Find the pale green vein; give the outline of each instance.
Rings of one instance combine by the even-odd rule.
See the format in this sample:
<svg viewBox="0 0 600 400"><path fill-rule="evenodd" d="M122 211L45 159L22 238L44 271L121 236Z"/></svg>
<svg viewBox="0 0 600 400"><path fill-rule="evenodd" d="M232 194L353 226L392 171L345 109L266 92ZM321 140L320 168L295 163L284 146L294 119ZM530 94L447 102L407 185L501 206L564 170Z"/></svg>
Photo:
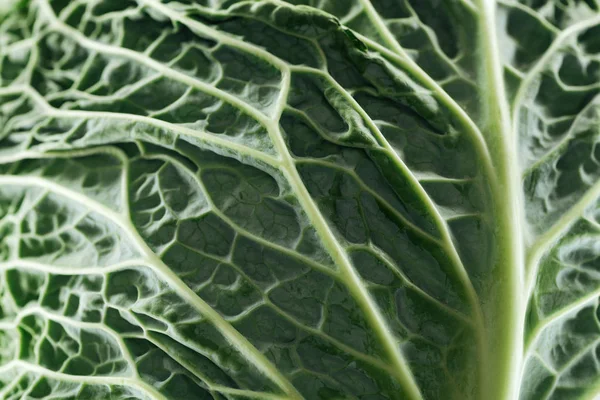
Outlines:
<svg viewBox="0 0 600 400"><path fill-rule="evenodd" d="M577 93L588 94L585 92L589 92L595 90L600 89L600 81L588 84L575 86L575 85L566 84L562 79L555 80L555 82L562 90L573 93Z"/></svg>
<svg viewBox="0 0 600 400"><path fill-rule="evenodd" d="M548 65L555 53L563 47L568 39L582 31L593 27L600 24L600 14L596 16L579 22L562 31L554 40L550 46L543 55L530 70L522 81L515 97L512 113L514 126L513 127L514 132L519 132L519 123L520 121L519 114L527 95L529 94L531 86L535 83L538 76Z"/></svg>
<svg viewBox="0 0 600 400"><path fill-rule="evenodd" d="M282 252L296 258L300 256L297 252L293 252L275 244L253 235L241 228L219 210L211 201L207 191L203 184L195 175L190 173L204 192L213 210L217 215L234 228L237 232L254 240L264 245ZM349 283L338 273L320 265L316 266L314 260L304 258L303 256L302 261L312 267L330 276L336 280L346 284ZM339 348L361 359L367 358L369 363L372 363L381 368L381 363L361 353L358 353L342 343L330 338L333 344ZM177 165L181 168L187 169L177 161L169 157L159 156L154 157L165 160L166 160ZM297 324L297 322L288 318L292 323ZM311 328L303 327L304 329L311 330ZM395 371L391 369L391 373L395 373ZM283 315L287 317L287 314ZM389 370L389 368L384 369Z"/></svg>
<svg viewBox="0 0 600 400"><path fill-rule="evenodd" d="M236 393L251 398L262 399L285 400L289 400L289 398L266 392L258 392L250 390L230 388L213 382L204 374L199 372L195 365L183 357L179 356L178 352L174 352L158 340L155 340L148 332L139 319L131 313L138 311L131 309L124 309L120 307L114 306L115 309L128 314L137 321L140 322L140 328L144 329L144 334L136 337L141 338L150 342L163 351L167 355L186 369L197 378L201 380L201 387L208 390L223 393ZM206 350L201 348L193 343L188 342L187 340L176 333L177 329L173 329L168 332L170 338L183 346L192 350L210 359L214 362L216 357L212 354L207 354ZM172 324L158 316L149 315L149 317L157 319L167 326ZM165 332L158 332L164 335Z"/></svg>
<svg viewBox="0 0 600 400"><path fill-rule="evenodd" d="M281 27L271 22L267 19L263 19L257 18L250 13L241 13L242 16L256 20L263 24L284 32L288 35L306 40L314 46L314 50L319 54L321 68L326 69L327 58L317 39L308 35L299 34L295 32L293 33L289 30L282 30ZM199 5L198 8L213 15L218 15L222 17L227 17L231 15L240 15L235 13L237 10L232 10L230 9L226 11L211 9L207 9ZM262 0L266 3L275 4L280 7L290 9L294 7L293 5L281 0ZM267 59L275 56L269 53L263 53L261 48L258 47L251 50L254 52L258 50L257 55L267 61L273 61ZM278 67L285 69L287 66L286 62L276 57L278 59L275 62ZM320 6L310 11L315 12L319 12L325 15L330 16L329 14L321 10ZM250 0L245 2L248 4L256 3L256 0ZM235 43L229 42L232 38L227 37L228 44L240 45ZM216 35L220 33L215 30Z"/></svg>
<svg viewBox="0 0 600 400"><path fill-rule="evenodd" d="M556 374L556 369L552 366L548 364L547 360L544 359L539 353L540 352L537 352L532 355L532 358L535 358L541 364L549 371L555 374Z"/></svg>
<svg viewBox="0 0 600 400"><path fill-rule="evenodd" d="M168 122L145 116L133 114L105 111L71 110L58 109L49 105L41 95L31 87L27 86L16 85L5 88L0 88L0 96L24 93L41 107L43 115L50 117L61 118L67 118L87 120L94 119L103 119L127 122L138 122L161 128L179 135L195 138L204 143L232 151L238 154L246 155L275 167L279 166L279 160L265 153L228 139L223 138L215 134L211 134ZM0 161L8 160L9 161L16 157L24 157L17 154L1 157ZM41 153L27 151L25 154L29 154L36 155Z"/></svg>
<svg viewBox="0 0 600 400"><path fill-rule="evenodd" d="M441 47L437 36L434 30L420 19L418 14L408 1L407 6L416 22L424 33L428 39L430 44L437 55L441 59L446 63L446 66L450 68L458 78L463 80L470 85L473 86L474 84L468 77L445 52ZM470 8L465 1L467 0L458 0L463 2L467 8L472 14L476 15L477 11L474 5L469 0ZM387 31L391 33L388 27L389 24L379 18ZM401 49L402 47L392 34L392 36ZM359 0L368 2L372 5L371 0ZM416 50L417 54L421 48L417 48ZM457 77L450 77L447 79L454 79ZM381 15L378 12L377 15Z"/></svg>
<svg viewBox="0 0 600 400"><path fill-rule="evenodd" d="M125 48L103 43L86 37L77 30L67 25L56 17L50 10L47 15L52 15L51 20L51 27L65 35L68 38L74 40L82 46L98 53L108 54L133 60L154 70L167 77L171 78L201 91L230 104L243 111L254 118L259 122L263 123L269 117L252 106L236 97L212 85L171 68L139 52ZM270 60L275 59L271 55ZM44 2L48 0L40 0Z"/></svg>
<svg viewBox="0 0 600 400"><path fill-rule="evenodd" d="M512 111L515 118L511 121L503 83L499 44L495 35L496 11L499 3L530 10L509 0L476 0L477 6L469 0L460 0L480 21L481 30L476 33L480 48L473 50L480 61L482 113L471 117L430 77L409 57L369 0L358 0L390 49L359 35L375 57L381 55L386 62L409 73L453 115L452 124L472 139L482 170L481 174L492 193L489 206L495 229L496 263L490 266L489 286L484 286L480 300L458 253L443 208L436 206L422 186L423 176L410 170L386 140L379 128L342 87L337 87L361 115L386 154L405 171L442 232L444 248L467 287L470 300L485 311L485 326L477 325L479 341L486 333L490 339L484 352L475 360L484 378L480 391L493 400L518 398L519 380L523 377L522 346L523 323L528 299L523 297L532 295L541 259L583 215L600 194L600 182L595 182L578 202L532 244L525 256L522 194L516 144L521 108L533 92L532 87L558 50L578 32L600 22L600 15L580 22L560 33L519 87ZM131 15L141 12L142 8L171 22L185 24L200 36L213 38L222 46L231 46L267 61L282 71L282 88L274 110L267 115L257 108L222 90L151 59L148 55L91 40L56 17L53 25L69 38L77 35L95 51L112 47L114 57L131 57L153 68L159 65L158 72L234 106L255 120L266 129L278 153L274 156L218 136L160 121L155 118L99 111L98 120L137 122L164 129L178 138L193 137L205 148L219 154L252 158L282 171L296 195L303 209L339 268L334 271L307 257L306 264L315 270L321 268L347 285L389 356L385 361L392 376L408 389L408 396L418 400L422 395L399 347L399 342L370 293L368 283L362 280L349 258L347 243L339 236L308 191L297 169L302 160L296 160L287 147L278 122L286 105L292 70L323 75L334 87L337 83L325 72L303 67L292 67L260 47L206 25L185 15L186 8L163 3L159 0L138 0L138 8ZM38 177L0 176L0 185L39 187L73 200L115 223L126 232L144 257L106 266L73 267L49 266L33 260L11 260L0 263L0 271L15 268L26 268L60 274L103 274L123 268L147 266L163 277L176 292L216 326L235 348L243 352L244 356L292 397L300 398L289 377L283 375L224 319L195 293L152 252L124 211L117 213L102 204L60 184ZM532 344L547 326L589 304L600 295L600 289L596 289L546 317L534 330ZM89 120L91 112L51 108L43 97L29 87L24 88L42 108L41 116ZM0 154L0 164L32 158L55 157L58 153L40 154L37 150ZM216 390L233 397L242 396L263 399L283 400L288 397L225 387ZM240 228L211 204L221 218L235 229L237 233L280 252L285 249ZM124 160L122 179L123 197L128 202L128 160ZM43 6L39 20L51 9L49 0L37 0ZM21 86L14 86L0 91L16 94ZM15 360L10 366L16 366L40 368ZM558 148L569 142L569 134L558 141ZM289 255L304 257L287 248ZM39 151L53 144L41 144ZM69 157L77 153L65 153L60 156ZM76 9L76 2L66 8ZM433 176L433 182L444 178ZM38 113L37 106L30 115Z"/></svg>
<svg viewBox="0 0 600 400"><path fill-rule="evenodd" d="M280 252L280 253L290 257L303 264L313 269L332 277L339 277L337 271L310 258L304 255L286 247L267 240L259 236L253 234L247 230L241 227L219 210L216 206L212 205L211 211L225 222L239 235L247 238L254 242L274 251ZM190 247L179 242L178 245L185 247ZM195 248L191 250L198 252Z"/></svg>
<svg viewBox="0 0 600 400"><path fill-rule="evenodd" d="M29 383L28 387L20 394L20 398L23 399L29 399L33 397L31 394L32 394L33 390L37 388L37 386L38 388L40 383L44 382L45 378L41 376L37 376L32 380Z"/></svg>
<svg viewBox="0 0 600 400"><path fill-rule="evenodd" d="M378 126L390 128L397 130L399 129L398 125L396 125L387 121L381 120L374 120L374 121ZM431 130L426 130L424 129L418 132L420 133L418 134L429 137L433 139L440 139L440 135ZM364 91L371 94L377 96L377 94L373 91Z"/></svg>
<svg viewBox="0 0 600 400"><path fill-rule="evenodd" d="M420 390L400 349L397 341L375 302L367 290L363 282L349 260L347 255L316 204L310 195L299 174L292 157L288 150L277 123L273 122L269 127L268 131L282 159L282 168L288 180L294 189L299 200L333 259L346 279L347 287L363 311L367 320L373 328L379 340L388 354L396 372L396 377L406 390L411 399L418 399L422 398ZM280 105L277 115L282 112L290 87L291 76L289 71L285 71L283 79L284 83L281 93Z"/></svg>
<svg viewBox="0 0 600 400"><path fill-rule="evenodd" d="M542 235L538 237L534 243L532 243L527 252L527 277L528 293L530 296L533 291L535 283L535 279L539 271L540 263L541 259L546 252L552 248L560 238L562 234L570 228L578 219L582 217L585 211L591 204L597 200L600 195L600 181L597 181L594 185L590 187L577 203L576 203L565 213Z"/></svg>
<svg viewBox="0 0 600 400"><path fill-rule="evenodd" d="M600 339L596 339L587 345L581 350L576 353L570 358L568 362L556 371L559 375L565 373L568 369L572 367L583 357L590 352L600 344Z"/></svg>
<svg viewBox="0 0 600 400"><path fill-rule="evenodd" d="M206 25L192 19L182 14L155 0L137 0L138 2L158 11L172 20L180 22L202 36L207 36L218 41L223 44L239 49L245 52L256 56L270 63L282 71L286 70L288 65L283 61L261 48L252 44L243 41L227 34L221 32Z"/></svg>
<svg viewBox="0 0 600 400"><path fill-rule="evenodd" d="M519 78L519 80L525 79L524 78L525 74L512 65L508 64L504 64L504 68L513 75Z"/></svg>
<svg viewBox="0 0 600 400"><path fill-rule="evenodd" d="M306 325L300 322L295 318L273 303L267 298L265 303L281 315L286 320L296 327L316 336L320 337L335 347L351 356L384 372L391 375L395 375L396 373L391 365L386 364L385 362L377 358L361 352L316 328Z"/></svg>
<svg viewBox="0 0 600 400"><path fill-rule="evenodd" d="M9 16L10 13L14 12L14 7L15 9L18 5L19 1L17 0L7 0L0 4L0 17L3 18L7 16Z"/></svg>
<svg viewBox="0 0 600 400"><path fill-rule="evenodd" d="M342 264L348 268L350 276L357 280L357 278L349 263L338 244L333 237L326 223L322 218L304 187L292 163L287 169L291 174L294 179L290 181L299 183L304 190L301 194L300 198L313 207L312 213L315 213L320 219L318 227L321 232L328 233L330 242L333 238L334 247L337 251L338 258L342 261ZM358 281L357 281L359 289L358 292L367 303L370 312L367 312L367 315L375 318L376 326L385 327L385 322L378 311L373 312L374 306L370 298ZM395 360L398 361L402 359L394 339L393 340L387 327L383 329L378 329L379 336L383 338ZM401 381L407 381L410 388L418 394L418 390L412 378L406 368L405 362L403 361L398 364L401 372ZM278 131L278 127L274 124L269 124L269 131L272 137L280 140L277 146L279 150L283 149L287 151L282 141L281 135L277 132L273 130L273 125ZM161 5L153 4L155 6L162 7ZM167 13L172 11L166 9ZM289 86L289 76L287 85Z"/></svg>
<svg viewBox="0 0 600 400"><path fill-rule="evenodd" d="M140 258L136 259L126 260L121 262L105 266L89 266L83 265L69 266L53 265L44 263L29 259L19 259L0 262L0 271L4 271L14 269L38 271L51 274L60 275L104 275L126 269L146 266L147 260Z"/></svg>
<svg viewBox="0 0 600 400"><path fill-rule="evenodd" d="M28 85L19 84L15 84L10 86L0 88L0 96L22 95L23 94L27 96L38 106L43 110L49 109L50 107L44 98L36 91L32 87Z"/></svg>
<svg viewBox="0 0 600 400"><path fill-rule="evenodd" d="M0 373L15 369L19 369L42 376L60 381L83 384L102 385L115 385L128 387L137 390L152 399L157 400L170 400L163 395L155 388L142 380L124 377L98 376L72 375L54 371L22 360L14 360L0 367Z"/></svg>
<svg viewBox="0 0 600 400"><path fill-rule="evenodd" d="M357 183L362 190L368 193L372 196L389 211L399 219L402 223L404 225L414 233L438 246L443 247L444 245L439 239L434 237L415 224L379 194L365 183L361 177L354 170L345 168L332 162L320 159L315 159L304 158L296 160L296 164L319 165L339 172L351 176Z"/></svg>
<svg viewBox="0 0 600 400"><path fill-rule="evenodd" d="M568 362L563 365L559 370L553 371L557 376L554 380L552 385L547 391L548 394L552 394L558 385L560 380L559 378L572 367L576 366L577 362L595 349L600 343L600 339L598 339L593 341L588 344L582 349L570 357ZM547 396L546 399L553 398L553 397L558 398L558 396ZM560 398L564 398L562 395Z"/></svg>
<svg viewBox="0 0 600 400"><path fill-rule="evenodd" d="M214 385L210 388L220 393L233 395L238 396L241 398L250 398L260 400L289 400L288 398L269 393L264 392L260 392L238 389L226 387L218 385Z"/></svg>
<svg viewBox="0 0 600 400"><path fill-rule="evenodd" d="M45 153L34 151L25 150L25 151L16 152L12 152L9 154L0 154L0 164L10 164L28 159L45 158Z"/></svg>
<svg viewBox="0 0 600 400"><path fill-rule="evenodd" d="M38 340L33 347L33 351L34 359L38 361L43 360L42 349L43 344L44 346L44 340ZM39 336L41 338L48 337L49 335L50 323L46 318L46 323L44 323L41 332ZM40 289L40 293L46 293L48 283L50 279L45 279ZM22 341L22 335L21 338Z"/></svg>
<svg viewBox="0 0 600 400"><path fill-rule="evenodd" d="M176 342L185 347L201 355L214 362L218 362L218 355L212 354L206 350L192 342L191 343L183 337L177 333L176 324L174 328L172 323L158 315L149 314L145 309L124 308L114 305L110 305L115 309L128 315L139 323L139 327L144 331L143 335L133 334L126 337L131 337L140 338L148 341L164 352L165 355L174 360L194 376L202 382L196 382L201 388L213 391L222 391L225 387L215 384L206 376L198 371L194 364L180 356L178 352L171 349L158 340L154 339L152 333L158 333L163 335L167 335ZM167 332L146 328L138 316L143 315L158 321L171 328ZM253 399L263 393L267 399L269 395L276 396L272 394L259 392L254 392L247 390L239 389L239 392L254 393ZM152 302L153 298L146 298L146 302ZM184 324L190 321L179 321Z"/></svg>
<svg viewBox="0 0 600 400"><path fill-rule="evenodd" d="M591 219L586 217L585 219L587 223L589 223L595 233L600 233L600 223L594 219Z"/></svg>
<svg viewBox="0 0 600 400"><path fill-rule="evenodd" d="M387 45L390 46L393 51L399 55L406 56L406 52L400 45L385 23L372 4L370 0L359 0L359 2L363 7L367 16L372 23L376 29L378 34L382 37ZM410 59L410 56L405 58Z"/></svg>
<svg viewBox="0 0 600 400"><path fill-rule="evenodd" d="M313 259L286 247L265 239L258 235L256 235L245 229L235 222L216 206L212 200L210 194L199 176L191 172L187 167L177 160L171 157L157 154L153 154L147 158L153 159L157 159L168 162L176 166L189 175L198 185L203 192L212 212L226 223L231 226L236 233L249 239L267 248L277 251L290 257L308 266L328 275L337 276L336 272L332 268L320 263Z"/></svg>
<svg viewBox="0 0 600 400"><path fill-rule="evenodd" d="M461 185L475 182L474 181L474 178L470 177L460 178L451 178L438 175L434 173L415 173L415 175L419 180L420 182L425 183L435 183L452 184Z"/></svg>
<svg viewBox="0 0 600 400"><path fill-rule="evenodd" d="M32 47L37 43L37 38L26 38L28 39L23 39L3 46L0 50L0 54L6 55L13 51L20 52Z"/></svg>
<svg viewBox="0 0 600 400"><path fill-rule="evenodd" d="M424 87L429 89L434 96L445 106L451 111L458 120L467 134L472 140L480 162L482 163L484 171L487 175L486 177L490 180L489 184L494 188L497 184L497 180L494 168L492 164L492 158L482 133L477 125L460 105L459 105L447 94L443 88L426 73L406 54L398 54L389 50L385 47L363 35L355 33L366 45L376 50L398 66L412 74Z"/></svg>
<svg viewBox="0 0 600 400"><path fill-rule="evenodd" d="M74 82L69 89L63 91L50 93L45 96L50 103L57 100L76 101L78 104L80 100L89 100L100 103L109 104L122 99L144 87L160 80L163 76L158 70L152 75L142 78L135 82L124 86L114 91L113 93L104 95L93 94L75 89L80 83ZM100 54L99 52L94 55L90 55L81 68L82 71L80 79L86 78L86 71L90 66L97 62L95 55ZM185 96L193 87L189 86L185 93L178 99L171 103L167 107L178 104ZM152 114L160 114L161 110L153 111ZM93 91L90 87L88 90Z"/></svg>
<svg viewBox="0 0 600 400"><path fill-rule="evenodd" d="M270 292L285 282L294 280L299 278L295 277L284 281L277 281L276 284L270 286L265 290L258 285L240 268L234 263L228 260L215 256L204 253L186 245L182 246L196 253L220 263L230 265L239 274L259 293L261 293L261 301L251 306L236 316L227 318L229 322L240 320L250 315L256 309L263 306L268 306L278 313L289 322L300 329L322 338L341 350L351 355L360 360L392 374L395 372L390 370L390 366L376 358L360 352L316 328L304 324L300 322L294 317L270 300L269 296ZM344 282L337 273L330 273L329 276L333 278L333 282L344 283ZM322 306L326 308L325 301Z"/></svg>
<svg viewBox="0 0 600 400"><path fill-rule="evenodd" d="M90 111L70 110L55 109L45 112L49 117L78 119L89 120L94 118L127 122L138 122L161 128L179 135L186 137L191 137L197 139L201 142L219 147L224 149L233 151L237 154L246 155L275 167L279 166L279 161L275 158L267 154L249 147L221 137L167 122L152 118L133 114L120 113L101 111Z"/></svg>
<svg viewBox="0 0 600 400"><path fill-rule="evenodd" d="M47 320L51 320L58 323L71 326L83 330L97 330L105 333L112 337L118 345L124 359L130 367L133 378L140 379L136 368L136 364L129 350L120 335L108 326L98 323L80 321L50 312L38 305L23 308L14 318L13 324L16 328L22 319L28 316L39 315ZM40 339L39 344L44 343Z"/></svg>
<svg viewBox="0 0 600 400"><path fill-rule="evenodd" d="M234 96L214 86L173 69L148 57L141 53L131 50L95 41L84 36L79 32L56 20L53 25L56 30L62 33L67 37L76 41L85 48L92 50L96 52L131 59L156 71L164 76L168 77L208 94L232 105L257 119L260 123L267 117L258 110Z"/></svg>
<svg viewBox="0 0 600 400"><path fill-rule="evenodd" d="M85 196L62 186L42 178L27 176L12 176L0 175L0 184L19 186L34 186L43 188L70 199L103 216L117 225L127 234L147 261L146 265L162 276L176 292L210 321L233 346L267 376L271 379L292 398L297 399L303 398L291 384L273 365L265 356L261 353L244 337L228 323L213 309L193 291L171 270L163 262L145 243L130 220L125 220L123 216Z"/></svg>
<svg viewBox="0 0 600 400"><path fill-rule="evenodd" d="M527 14L531 16L537 20L548 30L554 34L559 34L560 30L553 25L545 18L541 15L536 12L531 8L525 5L512 0L498 0L498 3L507 7L512 7L518 9Z"/></svg>
<svg viewBox="0 0 600 400"><path fill-rule="evenodd" d="M479 13L479 11L475 5L471 0L459 0L460 2L464 4L467 9L472 13L476 15L480 14Z"/></svg>
<svg viewBox="0 0 600 400"><path fill-rule="evenodd" d="M234 96L209 84L172 69L140 53L131 50L102 43L89 39L76 30L70 27L58 19L52 12L46 0L42 0L42 4L48 10L47 14L52 15L51 19L53 27L86 48L102 53L128 58L147 66L162 74L217 98L243 111L265 127L271 124L271 120L265 114ZM259 53L265 58L263 52L256 48L231 38L235 45L252 54ZM270 55L266 59L282 69L282 75L287 69L287 65ZM228 37L210 29L208 30L220 40L228 41ZM187 24L198 29L198 25L208 28L185 18L179 17ZM151 1L143 0L159 8L163 12L171 11ZM186 128L188 132L193 130ZM278 110L282 107L278 105Z"/></svg>
<svg viewBox="0 0 600 400"><path fill-rule="evenodd" d="M74 158L100 154L107 155L117 158L121 163L123 170L121 174L121 180L128 179L128 160L126 154L117 147L107 146L101 146L99 147L95 147L70 150L68 152L62 151L47 151L42 153L40 152L30 151L16 152L9 156L0 156L0 164L13 163L26 160L64 158ZM120 206L120 211L123 211L129 218L129 210L127 207L127 199Z"/></svg>
<svg viewBox="0 0 600 400"><path fill-rule="evenodd" d="M447 253L457 275L466 293L470 305L472 309L475 324L479 330L478 341L478 351L483 354L484 332L483 313L478 298L477 294L465 267L455 247L448 225L440 213L436 206L413 173L406 165L370 117L352 96L351 96L333 79L321 71L306 67L293 67L292 70L307 73L312 73L320 76L327 80L348 102L353 109L361 116L368 128L378 141L383 149L393 162L403 173L407 177L415 193L422 199L430 213L440 233L442 241L442 247Z"/></svg>
<svg viewBox="0 0 600 400"><path fill-rule="evenodd" d="M362 149L367 149L372 147L372 144L376 144L374 139L370 140L371 144L359 144L353 143L351 144L338 140L331 136L329 136L307 115L305 111L294 108L287 105L284 108L284 112L287 114L293 114L309 127L321 138L325 141L334 144L338 146L351 148Z"/></svg>
<svg viewBox="0 0 600 400"><path fill-rule="evenodd" d="M26 373L24 371L19 374L17 374L11 379L10 383L3 387L0 391L0 398L4 399L7 398L7 394L13 391L16 387L22 383L22 379L25 377ZM3 378L8 378L8 376L4 376Z"/></svg>
<svg viewBox="0 0 600 400"><path fill-rule="evenodd" d="M361 250L375 253L378 258L385 264L390 271L395 275L409 288L415 291L420 296L430 303L433 304L441 310L451 315L457 319L470 326L473 327L473 321L469 318L460 312L437 299L412 282L412 280L406 276L402 270L396 266L394 262L389 257L389 256L382 251L371 246L359 245L351 245L348 250Z"/></svg>
<svg viewBox="0 0 600 400"><path fill-rule="evenodd" d="M536 344L543 331L550 325L559 321L569 315L571 315L575 312L599 300L600 294L600 287L579 298L575 301L549 315L540 321L538 323L530 334L525 347L526 356L532 351L532 347Z"/></svg>

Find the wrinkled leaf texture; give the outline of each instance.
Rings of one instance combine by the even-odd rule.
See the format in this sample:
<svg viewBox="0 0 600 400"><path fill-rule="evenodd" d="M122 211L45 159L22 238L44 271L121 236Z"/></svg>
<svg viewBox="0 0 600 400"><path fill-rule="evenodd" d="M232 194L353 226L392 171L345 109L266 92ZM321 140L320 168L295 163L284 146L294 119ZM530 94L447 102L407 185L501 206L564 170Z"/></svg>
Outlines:
<svg viewBox="0 0 600 400"><path fill-rule="evenodd" d="M409 399L596 399L600 392L600 6L599 0L176 0L23 0L3 2L0 30L0 399L357 399L364 400Z"/></svg>

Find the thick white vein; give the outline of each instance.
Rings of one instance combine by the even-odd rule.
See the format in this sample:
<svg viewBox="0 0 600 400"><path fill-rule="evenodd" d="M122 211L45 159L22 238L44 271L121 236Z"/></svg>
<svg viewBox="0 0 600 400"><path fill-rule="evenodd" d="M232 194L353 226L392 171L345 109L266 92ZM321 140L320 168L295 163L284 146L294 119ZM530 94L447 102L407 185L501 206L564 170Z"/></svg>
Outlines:
<svg viewBox="0 0 600 400"><path fill-rule="evenodd" d="M50 312L44 308L38 305L26 307L19 312L10 323L0 322L0 329L17 328L22 319L28 316L37 315L41 316L47 320L51 320L60 324L67 325L84 330L95 330L103 332L113 338L117 344L124 359L127 363L134 378L139 378L135 362L122 337L112 329L103 324L76 320L65 316ZM43 343L40 339L39 344Z"/></svg>
<svg viewBox="0 0 600 400"><path fill-rule="evenodd" d="M562 31L554 40L550 46L534 66L530 70L520 84L513 104L513 128L514 132L518 132L519 116L520 111L532 85L534 84L539 74L547 67L551 59L565 44L568 39L580 32L600 24L600 14L596 16L579 22Z"/></svg>
<svg viewBox="0 0 600 400"><path fill-rule="evenodd" d="M600 198L600 180L592 186L586 192L577 203L576 203L565 213L542 235L538 237L534 243L529 247L527 255L527 274L528 294L532 295L536 278L539 272L540 262L542 258L556 243L560 238L577 220L581 218L588 207Z"/></svg>
<svg viewBox="0 0 600 400"><path fill-rule="evenodd" d="M270 155L234 141L220 136L189 128L183 125L175 124L146 116L126 113L105 111L73 110L58 109L49 105L42 96L29 86L16 85L5 88L0 88L0 95L15 94L25 93L42 108L42 115L49 117L79 119L85 120L102 119L124 123L130 123L137 122L160 128L170 132L175 135L194 138L216 150L221 149L227 150L259 160L269 165L276 167L279 165L279 161L274 157ZM19 153L6 156L0 159L0 161L7 162L14 158L25 157L29 154L35 155L40 153L26 151L19 157Z"/></svg>
<svg viewBox="0 0 600 400"><path fill-rule="evenodd" d="M533 351L533 347L535 346L543 331L549 326L562 320L566 317L598 301L600 297L600 287L599 287L556 311L546 317L537 324L532 332L530 333L528 342L526 348L526 358Z"/></svg>
<svg viewBox="0 0 600 400"><path fill-rule="evenodd" d="M155 388L142 380L128 377L100 376L71 375L62 372L58 372L20 360L14 360L0 367L0 374L15 369L20 369L25 371L57 380L82 384L103 385L115 385L129 387L140 392L154 400L170 400Z"/></svg>

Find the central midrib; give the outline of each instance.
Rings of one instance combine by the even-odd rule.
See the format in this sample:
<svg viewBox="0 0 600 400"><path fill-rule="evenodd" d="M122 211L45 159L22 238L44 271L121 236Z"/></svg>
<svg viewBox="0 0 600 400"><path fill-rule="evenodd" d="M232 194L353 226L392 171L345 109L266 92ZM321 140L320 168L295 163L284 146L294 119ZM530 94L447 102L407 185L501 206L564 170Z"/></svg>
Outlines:
<svg viewBox="0 0 600 400"><path fill-rule="evenodd" d="M521 176L518 162L516 133L512 129L509 104L506 97L506 93L496 31L496 0L476 0L480 14L478 52L480 59L480 86L484 87L482 99L484 110L482 129L488 146L498 181L497 185L491 186L491 198L496 246L494 265L490 265L489 286L492 290L486 290L487 298L481 300L490 305L486 310L487 314L488 355L490 362L483 387L486 400L511 400L518 399L521 368L523 361L523 339L526 305L524 298L524 285L525 255L522 220L524 212L521 185Z"/></svg>

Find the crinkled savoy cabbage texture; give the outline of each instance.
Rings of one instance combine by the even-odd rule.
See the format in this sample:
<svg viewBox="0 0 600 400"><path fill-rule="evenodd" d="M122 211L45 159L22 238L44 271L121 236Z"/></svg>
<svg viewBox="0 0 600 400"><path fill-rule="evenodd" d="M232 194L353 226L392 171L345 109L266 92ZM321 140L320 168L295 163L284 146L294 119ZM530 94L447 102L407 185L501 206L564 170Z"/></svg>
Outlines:
<svg viewBox="0 0 600 400"><path fill-rule="evenodd" d="M338 0L251 1L215 0L25 0L4 3L0 34L0 394L1 399L491 399L592 399L600 394L600 2L596 0Z"/></svg>

